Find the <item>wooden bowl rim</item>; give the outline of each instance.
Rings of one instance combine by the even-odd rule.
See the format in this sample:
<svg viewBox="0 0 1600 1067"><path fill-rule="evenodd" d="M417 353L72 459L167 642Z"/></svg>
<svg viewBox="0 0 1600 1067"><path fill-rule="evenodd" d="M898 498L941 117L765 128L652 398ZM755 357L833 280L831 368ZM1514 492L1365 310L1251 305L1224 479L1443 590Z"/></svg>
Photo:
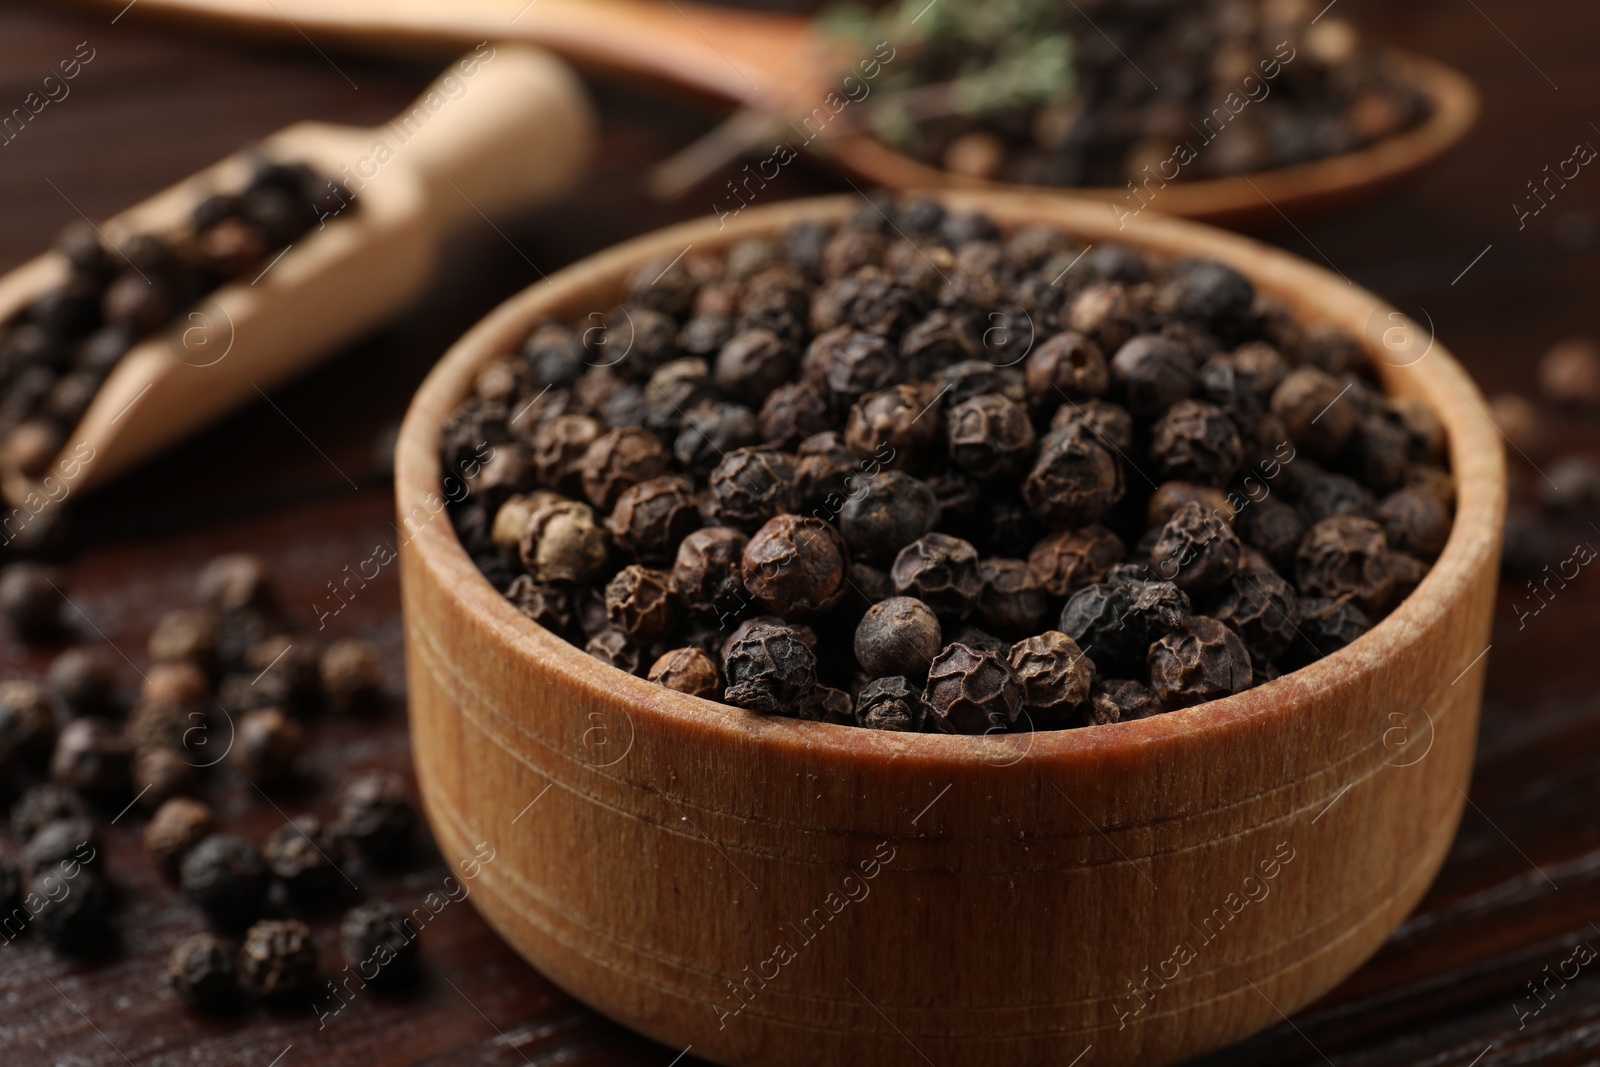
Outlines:
<svg viewBox="0 0 1600 1067"><path fill-rule="evenodd" d="M427 522L407 541L417 560L470 605L486 625L484 634L549 678L548 667L602 701L622 696L632 711L662 716L725 742L834 753L863 761L900 760L931 768L997 764L996 755L1024 750L999 766L1025 761L1065 765L1177 743L1196 734L1244 730L1264 719L1279 727L1297 710L1300 695L1352 685L1354 679L1382 669L1398 648L1418 641L1471 588L1473 577L1495 564L1506 495L1504 454L1480 392L1454 358L1435 341L1425 357L1404 369L1418 376L1411 392L1424 397L1446 427L1458 502L1448 543L1418 588L1359 640L1301 669L1239 694L1140 720L1086 728L991 736L897 733L768 716L681 694L605 664L525 617L490 584L464 550L449 522ZM505 301L453 345L418 389L402 425L396 449L396 507L438 496L443 482L436 441L443 420L470 389L478 368L491 357L514 351L535 321L546 316L572 316L601 309L590 294L600 289L608 305L627 273L645 262L665 262L691 247L724 247L746 237L771 234L801 220L838 221L862 203L857 195L782 201L729 219L701 218L642 235L570 265ZM1371 294L1309 262L1246 237L1195 222L1148 213L1107 237L1169 258L1205 254L1241 267L1259 287L1306 306L1297 312L1303 321L1338 321L1362 338L1370 359L1378 359L1374 338L1349 323L1365 309L1369 321L1395 310ZM1102 203L1058 196L979 191L928 190L920 193L956 209L988 211L1004 227L1039 221L1082 237L1109 229Z"/></svg>
<svg viewBox="0 0 1600 1067"><path fill-rule="evenodd" d="M1427 97L1431 111L1421 124L1356 150L1318 160L1228 177L1169 182L1153 200L1155 210L1187 218L1220 219L1275 214L1304 200L1380 187L1420 168L1444 154L1470 132L1479 113L1479 94L1469 77L1440 61L1400 50L1386 49L1383 53L1406 83ZM819 141L819 149L834 156L841 165L874 182L892 188L943 188L1055 194L1114 202L1124 200L1129 192L1125 187L1054 187L1005 182L957 175L903 153L870 134L855 134Z"/></svg>

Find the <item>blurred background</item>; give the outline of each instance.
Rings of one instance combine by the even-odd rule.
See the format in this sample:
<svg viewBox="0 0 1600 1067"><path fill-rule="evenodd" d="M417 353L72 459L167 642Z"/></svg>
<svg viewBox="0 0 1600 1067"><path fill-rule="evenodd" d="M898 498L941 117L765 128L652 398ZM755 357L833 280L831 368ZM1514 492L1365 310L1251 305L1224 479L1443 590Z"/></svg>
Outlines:
<svg viewBox="0 0 1600 1067"><path fill-rule="evenodd" d="M1600 938L1600 797L1591 760L1600 736L1597 582L1586 572L1533 620L1513 612L1542 564L1568 557L1574 539L1596 541L1598 422L1591 412L1540 401L1539 357L1563 338L1600 333L1600 174L1583 173L1522 226L1514 205L1580 142L1600 143L1600 80L1593 75L1600 6L1575 0L1520 5L1509 0L1337 0L1337 13L1373 39L1445 61L1478 83L1483 116L1464 142L1420 179L1370 204L1321 218L1284 217L1260 238L1334 270L1426 321L1496 402L1518 491L1486 698L1483 743L1460 839L1426 902L1371 963L1331 996L1281 1027L1207 1061L1222 1064L1397 1064L1594 1063L1600 1043L1600 984L1584 974L1536 1003L1528 986L1585 939ZM686 94L590 77L602 124L598 153L585 180L558 204L500 224L469 225L449 240L436 281L400 318L291 384L72 506L65 572L85 630L137 649L164 607L187 599L196 568L220 551L255 551L274 565L288 610L307 628L328 581L393 536L387 448L414 389L445 348L504 298L585 255L674 221L707 214L741 160L669 203L645 195L644 172L709 131L726 113ZM450 907L427 932L424 981L402 997L370 998L323 1031L307 1014L259 1007L219 1021L185 1012L164 986L166 949L199 922L139 856L138 834L110 827L106 847L123 878L121 944L103 960L71 961L28 938L0 947L0 1062L80 1064L384 1064L670 1064L678 1054L627 1033L567 998L505 949L468 907ZM391 118L438 74L441 60L376 58L297 34L268 42L149 18L136 3L123 11L14 0L0 8L0 112L18 102L83 41L95 52L67 96L0 148L0 272L38 256L71 221L110 216L257 139L301 119L370 126ZM397 578L389 568L328 629L375 642L386 666L386 708L371 718L319 723L304 794L277 798L284 807L310 807L351 768L386 767L408 773ZM257 840L283 821L242 782L228 782L215 805L220 819ZM770 184L762 201L853 190L836 171L804 157ZM381 876L376 886L405 907L435 886L446 868L427 856L412 870ZM0 634L0 663L11 677L41 676L50 655Z"/></svg>

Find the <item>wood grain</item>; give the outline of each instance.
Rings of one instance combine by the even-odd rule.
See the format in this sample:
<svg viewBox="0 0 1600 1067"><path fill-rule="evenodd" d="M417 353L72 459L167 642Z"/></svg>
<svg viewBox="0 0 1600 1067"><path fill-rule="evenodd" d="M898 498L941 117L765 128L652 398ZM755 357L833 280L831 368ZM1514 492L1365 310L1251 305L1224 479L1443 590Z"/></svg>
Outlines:
<svg viewBox="0 0 1600 1067"><path fill-rule="evenodd" d="M181 600L199 563L218 550L262 551L283 573L292 610L314 627L310 605L331 574L392 535L393 499L372 463L373 444L444 349L497 302L564 264L633 235L708 210L727 173L681 205L659 205L639 196L640 173L706 130L705 119L654 94L595 85L605 120L596 169L561 208L458 234L434 283L394 324L262 401L80 503L69 592L106 635L133 655L163 605ZM1526 985L1586 939L1600 947L1600 829L1592 754L1600 744L1593 650L1600 641L1600 580L1589 570L1523 631L1508 608L1521 582L1502 585L1469 805L1450 853L1427 896L1372 960L1326 997L1264 1034L1199 1062L1235 1067L1485 1067L1521 1063L1587 1067L1600 1049L1600 986L1587 969L1521 1030L1513 1006L1528 1000ZM1290 217L1269 239L1431 318L1439 334L1487 391L1533 388L1533 354L1564 334L1595 329L1592 294L1600 283L1600 185L1578 182L1520 232L1509 201L1544 164L1563 158L1600 110L1600 89L1589 76L1600 11L1582 0L1530 5L1478 0L1485 17L1455 0L1342 0L1337 10L1383 41L1446 60L1486 88L1483 119L1453 158L1384 201L1329 221ZM165 990L161 973L168 941L200 923L171 890L139 873L135 814L107 830L126 909L161 932L126 937L121 956L85 967L59 958L31 939L0 951L0 1062L127 1067L108 1037L140 1067L263 1067L292 1043L279 1067L525 1067L526 1060L618 1067L668 1067L682 1051L639 1038L582 1007L518 959L471 910L448 909L423 944L427 981L416 1000L360 1002L324 1032L310 1015L254 1013L216 1025L198 1024ZM437 63L376 62L343 52L316 32L271 46L150 27L40 3L0 6L0 103L12 102L84 39L100 50L67 102L49 107L0 158L0 271L32 258L77 211L104 217L297 120L373 126L391 116L434 77ZM397 581L387 572L329 628L379 641L396 685L387 711L371 721L317 724L317 769L293 812L322 809L345 771L410 759L401 701ZM234 781L219 783L226 824L259 839L279 818ZM764 197L850 190L826 171L802 163L787 169ZM1600 430L1570 418L1547 426L1554 450L1600 455ZM363 886L414 905L416 887L445 874L443 863ZM8 676L38 676L48 660L0 635L0 662ZM1511 455L1514 477L1539 482L1527 460ZM1491 243L1493 247L1454 287L1450 283ZM81 1016L41 979L66 991ZM16 848L0 826L0 849Z"/></svg>
<svg viewBox="0 0 1600 1067"><path fill-rule="evenodd" d="M1362 639L1305 669L1231 698L1133 723L999 738L889 734L754 715L664 690L599 662L527 620L480 576L449 528L418 505L440 490L439 430L489 360L516 350L535 322L613 307L631 273L694 247L709 254L750 236L776 237L801 218L837 222L858 207L855 196L781 204L652 233L564 270L503 305L455 346L417 394L399 437L396 484L411 716L422 796L446 852L502 840L504 859L484 873L479 909L534 964L584 1001L657 1039L733 1066L866 1060L909 1067L922 1060L975 1067L1064 1063L1091 1046L1098 1064L1168 1064L1240 1039L1320 996L1368 957L1423 895L1448 847L1464 800L1478 714L1506 493L1502 445L1470 380L1440 344L1401 367L1378 340L1391 309L1330 273L1240 237L1151 215L1123 226L1090 202L1000 192L950 195L952 210L984 210L1003 227L1054 224L1088 244L1122 241L1167 257L1204 256L1228 261L1311 323L1330 323L1364 339L1389 390L1428 402L1448 430L1459 501L1451 540L1418 590Z"/></svg>

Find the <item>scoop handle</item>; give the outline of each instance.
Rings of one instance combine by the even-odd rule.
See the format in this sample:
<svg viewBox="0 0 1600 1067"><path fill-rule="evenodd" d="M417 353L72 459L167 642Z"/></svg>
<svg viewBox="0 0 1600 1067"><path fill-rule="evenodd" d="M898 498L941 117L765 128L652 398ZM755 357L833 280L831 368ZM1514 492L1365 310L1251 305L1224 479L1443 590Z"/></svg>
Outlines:
<svg viewBox="0 0 1600 1067"><path fill-rule="evenodd" d="M407 110L373 132L374 150L354 163L358 179L376 178L390 162L410 168L427 186L431 210L443 225L471 216L503 217L550 200L572 186L587 166L596 141L597 118L580 79L564 62L543 51L525 45L486 42L452 63Z"/></svg>

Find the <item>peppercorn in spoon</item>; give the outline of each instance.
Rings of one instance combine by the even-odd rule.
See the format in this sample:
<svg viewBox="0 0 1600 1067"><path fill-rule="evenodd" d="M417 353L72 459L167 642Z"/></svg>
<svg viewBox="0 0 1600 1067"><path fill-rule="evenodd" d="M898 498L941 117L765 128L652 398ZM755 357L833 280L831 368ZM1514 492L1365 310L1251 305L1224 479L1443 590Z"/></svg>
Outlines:
<svg viewBox="0 0 1600 1067"><path fill-rule="evenodd" d="M562 192L581 172L592 146L595 121L581 85L564 63L532 48L484 43L452 64L404 114L373 130L301 122L102 223L76 229L55 249L0 278L0 348L6 352L7 400L14 403L0 466L0 486L16 517L123 472L293 376L408 305L429 280L443 235L454 227L531 207Z"/></svg>

